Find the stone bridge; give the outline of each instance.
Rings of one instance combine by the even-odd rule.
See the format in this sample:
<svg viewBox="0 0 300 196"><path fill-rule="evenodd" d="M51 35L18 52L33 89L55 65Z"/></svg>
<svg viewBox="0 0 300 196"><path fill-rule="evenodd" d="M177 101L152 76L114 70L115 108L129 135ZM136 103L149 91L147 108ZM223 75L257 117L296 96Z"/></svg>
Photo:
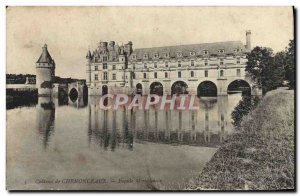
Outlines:
<svg viewBox="0 0 300 196"><path fill-rule="evenodd" d="M174 94L174 89L177 84L185 89L186 93L191 94L198 95L202 96L202 92L210 91L213 89L215 95L227 95L229 91L233 91L231 87L235 87L239 91L244 88L249 88L251 95L256 95L261 96L262 93L260 88L257 87L252 80L248 77L238 77L234 76L234 77L198 78L178 78L174 79L154 80L153 79L149 80L142 80L136 81L134 85L135 89L134 91L141 94L146 95L152 93L153 88L160 87L162 94L170 95Z"/></svg>

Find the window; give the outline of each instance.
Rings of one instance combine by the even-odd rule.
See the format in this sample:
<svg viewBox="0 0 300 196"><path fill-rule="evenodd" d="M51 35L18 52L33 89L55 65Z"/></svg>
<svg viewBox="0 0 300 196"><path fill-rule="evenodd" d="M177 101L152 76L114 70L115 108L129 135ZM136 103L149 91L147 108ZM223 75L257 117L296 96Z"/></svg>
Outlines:
<svg viewBox="0 0 300 196"><path fill-rule="evenodd" d="M191 57L192 56L195 56L195 52L190 52Z"/></svg>
<svg viewBox="0 0 300 196"><path fill-rule="evenodd" d="M103 80L108 80L108 76L107 72L103 72Z"/></svg>
<svg viewBox="0 0 300 196"><path fill-rule="evenodd" d="M220 70L220 77L224 77L224 70Z"/></svg>
<svg viewBox="0 0 300 196"><path fill-rule="evenodd" d="M98 66L95 66L95 70L98 71Z"/></svg>
<svg viewBox="0 0 300 196"><path fill-rule="evenodd" d="M194 66L194 60L191 60L191 66Z"/></svg>
<svg viewBox="0 0 300 196"><path fill-rule="evenodd" d="M148 57L148 55L146 54L144 54L144 59L147 59Z"/></svg>
<svg viewBox="0 0 300 196"><path fill-rule="evenodd" d="M154 55L154 58L158 58L159 56L156 52Z"/></svg>
<svg viewBox="0 0 300 196"><path fill-rule="evenodd" d="M237 57L237 64L240 64L240 57Z"/></svg>
<svg viewBox="0 0 300 196"><path fill-rule="evenodd" d="M103 69L107 69L107 63L103 63Z"/></svg>
<svg viewBox="0 0 300 196"><path fill-rule="evenodd" d="M194 71L191 71L191 77L194 77Z"/></svg>
<svg viewBox="0 0 300 196"><path fill-rule="evenodd" d="M178 61L178 67L181 67L181 63L182 62Z"/></svg>
<svg viewBox="0 0 300 196"><path fill-rule="evenodd" d="M132 72L132 78L135 79L135 73Z"/></svg>
<svg viewBox="0 0 300 196"><path fill-rule="evenodd" d="M147 63L144 63L144 68L147 68Z"/></svg>
<svg viewBox="0 0 300 196"><path fill-rule="evenodd" d="M136 55L134 55L136 54L132 55L132 59L136 59Z"/></svg>
<svg viewBox="0 0 300 196"><path fill-rule="evenodd" d="M95 80L98 80L98 74L95 74L94 76Z"/></svg>
<svg viewBox="0 0 300 196"><path fill-rule="evenodd" d="M116 65L113 65L112 68L114 71L116 69Z"/></svg>
<svg viewBox="0 0 300 196"><path fill-rule="evenodd" d="M181 72L179 70L178 74L178 78L181 78Z"/></svg>
<svg viewBox="0 0 300 196"><path fill-rule="evenodd" d="M208 65L208 61L209 60L205 59L205 63L204 63L206 67Z"/></svg>
<svg viewBox="0 0 300 196"><path fill-rule="evenodd" d="M208 77L208 70L205 70L205 77Z"/></svg>
<svg viewBox="0 0 300 196"><path fill-rule="evenodd" d="M154 62L154 68L157 68L157 62Z"/></svg>
<svg viewBox="0 0 300 196"><path fill-rule="evenodd" d="M181 52L177 52L177 57L181 57L182 55L182 53Z"/></svg>
<svg viewBox="0 0 300 196"><path fill-rule="evenodd" d="M132 68L135 69L135 64L132 64Z"/></svg>
<svg viewBox="0 0 300 196"><path fill-rule="evenodd" d="M165 57L169 57L169 53L165 53Z"/></svg>
<svg viewBox="0 0 300 196"><path fill-rule="evenodd" d="M220 65L224 65L224 59L220 59Z"/></svg>
<svg viewBox="0 0 300 196"><path fill-rule="evenodd" d="M154 72L154 78L157 78L157 72Z"/></svg>
<svg viewBox="0 0 300 196"><path fill-rule="evenodd" d="M147 74L145 72L143 75L144 79L148 78L147 77Z"/></svg>
<svg viewBox="0 0 300 196"><path fill-rule="evenodd" d="M207 55L208 54L208 50L203 50L203 54Z"/></svg>
<svg viewBox="0 0 300 196"><path fill-rule="evenodd" d="M169 73L165 72L165 78L168 78L168 74Z"/></svg>
<svg viewBox="0 0 300 196"><path fill-rule="evenodd" d="M165 62L165 67L168 67L168 62Z"/></svg>
<svg viewBox="0 0 300 196"><path fill-rule="evenodd" d="M237 76L241 76L241 70L239 69L236 70Z"/></svg>
<svg viewBox="0 0 300 196"><path fill-rule="evenodd" d="M112 75L112 80L116 80L116 74L114 72Z"/></svg>
<svg viewBox="0 0 300 196"><path fill-rule="evenodd" d="M103 56L103 61L107 61L107 56Z"/></svg>

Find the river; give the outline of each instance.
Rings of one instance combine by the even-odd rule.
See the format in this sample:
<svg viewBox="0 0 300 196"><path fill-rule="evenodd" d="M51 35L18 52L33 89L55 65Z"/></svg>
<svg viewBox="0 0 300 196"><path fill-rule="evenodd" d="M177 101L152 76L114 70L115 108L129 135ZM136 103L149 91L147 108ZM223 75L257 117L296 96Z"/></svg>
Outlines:
<svg viewBox="0 0 300 196"><path fill-rule="evenodd" d="M103 110L99 108L99 97L89 97L87 104L81 97L74 101L68 100L62 103L55 99L41 97L36 105L20 107L7 110L7 188L16 190L29 189L43 190L47 189L90 190L138 190L161 189L182 189L196 176L211 158L221 144L233 131L231 112L241 99L241 93L227 95L210 98L197 98L198 110L189 111L173 110L162 110L152 107L148 110L127 110L121 107L117 110Z"/></svg>

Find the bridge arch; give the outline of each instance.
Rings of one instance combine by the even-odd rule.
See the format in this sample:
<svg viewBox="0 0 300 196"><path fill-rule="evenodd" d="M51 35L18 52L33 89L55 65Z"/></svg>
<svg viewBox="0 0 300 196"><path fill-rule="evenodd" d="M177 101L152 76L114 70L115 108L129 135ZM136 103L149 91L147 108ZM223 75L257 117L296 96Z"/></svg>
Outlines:
<svg viewBox="0 0 300 196"><path fill-rule="evenodd" d="M136 94L142 94L142 88L143 88L141 83L137 83L139 84L136 84Z"/></svg>
<svg viewBox="0 0 300 196"><path fill-rule="evenodd" d="M162 83L158 82L153 82L152 84L151 82L150 89L150 94L155 94L161 96L163 95L163 87Z"/></svg>
<svg viewBox="0 0 300 196"><path fill-rule="evenodd" d="M197 96L200 97L213 97L217 96L217 86L214 82L207 80L205 81L203 81L198 85L197 90Z"/></svg>
<svg viewBox="0 0 300 196"><path fill-rule="evenodd" d="M240 79L236 79L238 80L234 80L229 83L227 87L227 92L228 94L238 92L240 92L244 95L251 95L251 85L246 80Z"/></svg>
<svg viewBox="0 0 300 196"><path fill-rule="evenodd" d="M172 84L171 89L171 95L176 94L188 94L188 86L186 82L179 80L181 81L177 81Z"/></svg>
<svg viewBox="0 0 300 196"><path fill-rule="evenodd" d="M75 102L77 100L78 96L78 90L77 92L76 88L72 88L69 93L69 96L72 102Z"/></svg>

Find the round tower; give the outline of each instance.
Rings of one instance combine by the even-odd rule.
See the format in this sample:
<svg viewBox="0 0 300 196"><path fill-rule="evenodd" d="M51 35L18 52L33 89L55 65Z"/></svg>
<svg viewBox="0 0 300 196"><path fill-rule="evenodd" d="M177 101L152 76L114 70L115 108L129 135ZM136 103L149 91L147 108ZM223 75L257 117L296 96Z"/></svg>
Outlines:
<svg viewBox="0 0 300 196"><path fill-rule="evenodd" d="M91 64L92 56L90 50L87 52L86 58L87 62L86 63L86 83L88 87L90 87L91 79Z"/></svg>
<svg viewBox="0 0 300 196"><path fill-rule="evenodd" d="M42 46L42 53L37 62L36 63L36 87L38 90L38 95L41 96L51 96L52 88L52 84L55 74L55 63L51 56L50 55L47 49L47 45L45 44L43 48Z"/></svg>

